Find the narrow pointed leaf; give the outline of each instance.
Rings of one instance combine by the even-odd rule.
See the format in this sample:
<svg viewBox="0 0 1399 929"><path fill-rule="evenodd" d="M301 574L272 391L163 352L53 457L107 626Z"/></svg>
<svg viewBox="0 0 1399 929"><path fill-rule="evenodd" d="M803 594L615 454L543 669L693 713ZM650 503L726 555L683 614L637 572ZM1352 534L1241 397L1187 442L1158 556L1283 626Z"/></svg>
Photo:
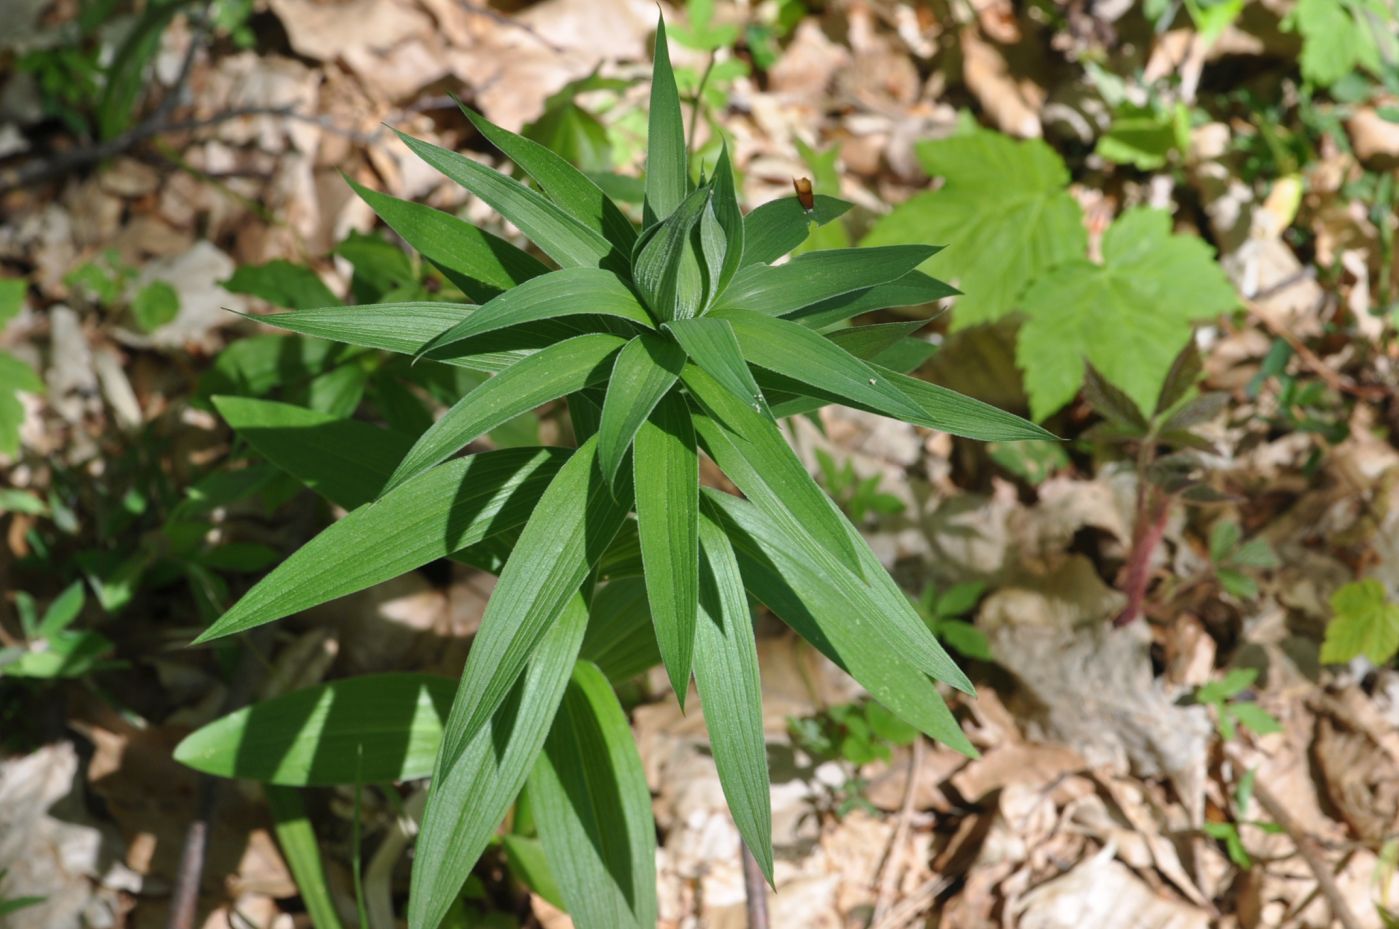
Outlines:
<svg viewBox="0 0 1399 929"><path fill-rule="evenodd" d="M696 682L718 773L735 825L771 884L773 880L771 791L765 743L759 664L751 614L733 547L722 528L707 516L700 517L701 564L701 591L694 667Z"/></svg>
<svg viewBox="0 0 1399 929"><path fill-rule="evenodd" d="M1057 436L1022 417L944 387L876 365L872 365L882 378L895 386L921 409L922 415L911 422L952 434L983 441L1058 440Z"/></svg>
<svg viewBox="0 0 1399 929"><path fill-rule="evenodd" d="M633 458L638 528L646 587L660 653L680 705L684 707L693 658L699 584L699 553L698 528L699 474L696 442L687 404L678 393L667 394L637 433Z"/></svg>
<svg viewBox="0 0 1399 929"><path fill-rule="evenodd" d="M503 239L449 214L415 202L403 200L369 189L346 177L347 181L360 197L396 232L425 259L440 269L447 278L474 302L483 302L531 278L545 273L550 269L537 259Z"/></svg>
<svg viewBox="0 0 1399 929"><path fill-rule="evenodd" d="M563 463L564 451L557 449L506 449L452 461L424 473L332 524L275 568L195 641L202 642L237 633L377 584L524 523Z"/></svg>
<svg viewBox="0 0 1399 929"><path fill-rule="evenodd" d="M703 317L695 319L674 320L665 324L664 328L671 332L692 361L739 399L751 406L756 404L759 412L767 413L767 403L743 356L741 347L728 321L714 317Z"/></svg>
<svg viewBox="0 0 1399 929"><path fill-rule="evenodd" d="M585 226L603 235L622 253L629 254L636 237L636 231L629 220L595 182L558 154L533 140L501 128L458 101L458 106L480 133L535 181L547 196Z"/></svg>
<svg viewBox="0 0 1399 929"><path fill-rule="evenodd" d="M602 234L585 226L544 195L500 173L465 156L398 132L400 139L425 162L490 205L544 252L564 267L608 268L620 272L625 271L626 259Z"/></svg>
<svg viewBox="0 0 1399 929"><path fill-rule="evenodd" d="M508 328L561 317L592 314L619 317L648 328L652 326L650 318L636 296L620 278L608 271L576 268L557 271L531 280L489 301L457 324L419 346L418 355L442 359L450 358L456 347L485 334Z"/></svg>
<svg viewBox="0 0 1399 929"><path fill-rule="evenodd" d="M427 430L420 437L398 465L386 486L389 491L454 454L474 439L512 419L545 403L606 379L613 358L626 343L623 339L607 334L591 334L569 339L531 355L467 393Z"/></svg>
<svg viewBox="0 0 1399 929"><path fill-rule="evenodd" d="M749 499L798 537L811 537L858 573L858 557L846 531L844 521L787 444L775 424L744 403L698 367L687 364L681 379L709 415L693 415L695 429L710 456Z"/></svg>
<svg viewBox="0 0 1399 929"><path fill-rule="evenodd" d="M689 191L688 157L684 133L684 124L677 85L669 58L664 19L658 16L649 113L644 210L644 225L648 227L669 216L678 207Z"/></svg>
<svg viewBox="0 0 1399 929"><path fill-rule="evenodd" d="M526 524L492 594L470 652L445 735L445 757L449 762L477 733L502 702L546 631L605 551L631 508L631 487L610 488L596 467L596 439L590 439L576 450L537 501L534 513Z"/></svg>
<svg viewBox="0 0 1399 929"><path fill-rule="evenodd" d="M318 842L301 794L295 788L267 787L265 792L269 810L273 818L278 843L290 869L301 898L314 929L343 929L328 885Z"/></svg>
<svg viewBox="0 0 1399 929"><path fill-rule="evenodd" d="M217 719L187 736L175 749L174 759L192 768L221 777L245 779L287 786L320 786L399 781L426 777L431 773L456 681L437 675L393 672L341 679L265 700Z"/></svg>
<svg viewBox="0 0 1399 929"><path fill-rule="evenodd" d="M702 188L694 191L670 214L638 240L632 264L632 275L638 290L659 320L694 317L702 303L702 279L693 234L703 215L711 195L708 189Z"/></svg>
<svg viewBox="0 0 1399 929"><path fill-rule="evenodd" d="M834 342L796 323L751 312L732 310L721 314L732 326L748 362L841 398L843 403L859 405L901 420L911 420L922 416L922 409L877 370L849 353Z"/></svg>
<svg viewBox="0 0 1399 929"><path fill-rule="evenodd" d="M593 662L616 684L647 671L661 662L650 615L644 581L640 576L618 578L603 585L593 596L587 633L579 657Z"/></svg>
<svg viewBox="0 0 1399 929"><path fill-rule="evenodd" d="M655 879L655 832L650 793L627 717L603 674L587 661L577 663L545 746L529 779L530 797L549 866L577 929L652 929L658 921L658 906Z"/></svg>
<svg viewBox="0 0 1399 929"><path fill-rule="evenodd" d="M705 490L705 501L720 516L738 557L746 588L808 641L858 680L879 702L924 733L974 758L976 753L923 670L914 664L902 639L890 635L883 614L858 595L859 587L843 574L834 576L808 558L809 551L795 550L788 544L788 533L751 504L727 494Z"/></svg>
<svg viewBox="0 0 1399 929"><path fill-rule="evenodd" d="M658 335L646 333L631 340L618 354L609 380L598 433L600 466L605 477L610 481L614 480L625 454L638 430L656 405L675 383L685 362L685 353L678 345Z"/></svg>
<svg viewBox="0 0 1399 929"><path fill-rule="evenodd" d="M906 341L917 331L927 325L927 320L918 319L904 322L885 323L857 326L834 330L825 334L825 338L845 351L864 361L875 359L884 352Z"/></svg>
<svg viewBox="0 0 1399 929"><path fill-rule="evenodd" d="M409 929L437 929L453 903L458 899L467 877L522 788L541 751L559 707L587 624L587 604L580 593L570 595L555 621L543 635L513 689L484 726L451 758L439 755L414 856L408 910Z"/></svg>
<svg viewBox="0 0 1399 929"><path fill-rule="evenodd" d="M894 280L818 302L789 313L785 317L813 329L825 329L861 314L881 309L918 306L956 295L961 291L920 271L913 271Z"/></svg>
<svg viewBox="0 0 1399 929"><path fill-rule="evenodd" d="M849 202L818 194L814 199L814 210L808 213L794 196L765 203L747 215L744 220L745 240L741 266L772 263L806 241L812 224L824 225L846 213L853 206Z"/></svg>
<svg viewBox="0 0 1399 929"><path fill-rule="evenodd" d="M786 315L836 297L899 279L916 268L918 264L940 250L932 246L908 245L877 248L839 249L807 252L781 265L752 264L744 267L733 279L716 307L744 309L772 316Z"/></svg>
<svg viewBox="0 0 1399 929"><path fill-rule="evenodd" d="M725 236L726 249L717 284L712 290L710 296L711 301L719 297L734 277L742 263L745 245L745 225L740 206L728 149L726 142L722 147L714 171L712 204L717 221Z"/></svg>

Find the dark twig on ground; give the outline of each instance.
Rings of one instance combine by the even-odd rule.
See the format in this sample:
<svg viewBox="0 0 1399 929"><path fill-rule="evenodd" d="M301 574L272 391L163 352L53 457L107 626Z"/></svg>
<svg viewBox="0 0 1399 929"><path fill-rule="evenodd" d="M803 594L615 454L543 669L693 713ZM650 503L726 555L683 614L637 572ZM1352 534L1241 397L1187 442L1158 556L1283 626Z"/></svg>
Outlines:
<svg viewBox="0 0 1399 929"><path fill-rule="evenodd" d="M1293 817L1283 804L1260 781L1254 784L1254 796L1267 814L1293 841L1298 853L1314 876L1320 891L1330 907L1334 921L1345 929L1360 929L1361 923L1352 911L1343 893L1336 883L1333 871L1323 858L1319 844Z"/></svg>

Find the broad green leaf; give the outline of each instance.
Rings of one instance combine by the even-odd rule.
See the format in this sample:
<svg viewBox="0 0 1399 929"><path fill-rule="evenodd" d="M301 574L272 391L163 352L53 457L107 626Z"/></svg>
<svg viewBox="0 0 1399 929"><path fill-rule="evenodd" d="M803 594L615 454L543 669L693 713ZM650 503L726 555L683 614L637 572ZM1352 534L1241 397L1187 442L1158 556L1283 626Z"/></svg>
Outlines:
<svg viewBox="0 0 1399 929"><path fill-rule="evenodd" d="M816 303L788 314L786 317L814 329L825 329L861 314L881 309L923 305L959 294L957 289L918 271L913 271L895 280Z"/></svg>
<svg viewBox="0 0 1399 929"><path fill-rule="evenodd" d="M797 323L749 311L725 310L718 315L730 323L748 362L841 398L845 404L855 404L898 419L912 421L921 418L922 410L885 376L832 341Z"/></svg>
<svg viewBox="0 0 1399 929"><path fill-rule="evenodd" d="M269 809L274 821L276 836L284 857L291 870L298 891L314 929L341 929L341 923L327 881L318 842L300 793L294 788L270 786L265 789Z"/></svg>
<svg viewBox="0 0 1399 929"><path fill-rule="evenodd" d="M0 331L24 308L28 286L26 280L22 278L0 277Z"/></svg>
<svg viewBox="0 0 1399 929"><path fill-rule="evenodd" d="M1033 418L1041 420L1070 401L1084 381L1084 362L1091 363L1107 380L1127 394L1149 416L1176 356L1192 336L1191 321L1216 315L1238 305L1234 290L1212 257L1212 249L1201 239L1188 235L1172 235L1170 216L1163 211L1140 208L1123 213L1106 232L1102 240L1103 265L1095 265L1083 260L1066 262L1040 277L1022 301L1026 319L1017 340L1017 362L1024 372Z"/></svg>
<svg viewBox="0 0 1399 929"><path fill-rule="evenodd" d="M727 287L742 264L745 242L745 227L726 141L721 148L720 155L714 170L712 206L716 220L724 235L726 246L722 266L716 284L710 288L710 300L718 298Z"/></svg>
<svg viewBox="0 0 1399 929"><path fill-rule="evenodd" d="M422 257L440 269L449 280L473 301L483 302L529 279L547 273L548 268L532 256L506 241L452 215L415 202L403 200L366 188L346 176L347 181L361 198Z"/></svg>
<svg viewBox="0 0 1399 929"><path fill-rule="evenodd" d="M943 242L947 248L921 268L934 276L952 279L965 294L955 305L953 329L994 321L1017 307L1028 284L1051 267L1085 255L1086 239L1080 207L1068 191L1069 174L1059 156L1042 140L1017 141L993 131L977 130L969 134L919 144L919 157L928 174L946 179L943 188L914 196L875 224L863 245L884 245L903 242Z"/></svg>
<svg viewBox="0 0 1399 929"><path fill-rule="evenodd" d="M518 416L546 403L606 379L614 356L628 343L619 337L605 334L591 334L563 341L527 357L464 395L420 437L398 465L384 490L391 491L413 477L450 457L474 439Z"/></svg>
<svg viewBox="0 0 1399 929"><path fill-rule="evenodd" d="M536 491L537 504L502 572L488 604L467 661L446 734L445 758L451 759L469 742L499 707L547 630L606 550L631 509L631 486L610 487L598 469L595 437L578 448L540 496Z"/></svg>
<svg viewBox="0 0 1399 929"><path fill-rule="evenodd" d="M548 734L565 691L589 617L584 597L576 592L567 598L558 616L540 640L520 678L477 734L452 753L444 746L436 764L413 861L408 911L409 929L437 929L461 891L464 882L528 778ZM456 701L448 726L464 707Z"/></svg>
<svg viewBox="0 0 1399 929"><path fill-rule="evenodd" d="M768 880L772 884L771 793L764 734L761 681L752 618L733 547L722 528L706 515L700 518L700 541L702 553L700 602L694 666L695 679L721 784L736 826Z"/></svg>
<svg viewBox="0 0 1399 929"><path fill-rule="evenodd" d="M195 641L202 642L240 632L382 582L523 523L561 466L564 452L558 449L508 449L475 455L445 463L414 478L323 530L264 578Z"/></svg>
<svg viewBox="0 0 1399 929"><path fill-rule="evenodd" d="M657 320L683 319L697 316L705 302L704 283L694 235L713 193L709 187L694 190L670 215L644 233L638 240L633 258L632 275L637 288Z"/></svg>
<svg viewBox="0 0 1399 929"><path fill-rule="evenodd" d="M1385 61L1393 61L1397 42L1393 35L1393 10L1380 3L1364 0L1299 0L1286 22L1303 36L1303 45L1299 60L1303 77L1312 84L1328 88L1360 67L1376 75L1383 73ZM1389 23L1389 32L1382 30L1381 23ZM1381 52L1380 43L1386 48Z"/></svg>
<svg viewBox="0 0 1399 929"><path fill-rule="evenodd" d="M618 578L607 583L595 592L591 603L588 629L579 656L593 662L616 684L641 674L661 662L647 602L645 583L640 576Z"/></svg>
<svg viewBox="0 0 1399 929"><path fill-rule="evenodd" d="M735 277L717 305L719 309L740 309L775 317L793 313L834 298L902 278L939 249L933 246L908 245L877 248L843 249L809 252L776 266L757 264L745 266Z"/></svg>
<svg viewBox="0 0 1399 929"><path fill-rule="evenodd" d="M636 231L629 220L592 180L559 155L537 142L499 127L458 101L458 106L482 135L530 176L547 196L585 226L601 234L622 253L629 254L636 237Z"/></svg>
<svg viewBox="0 0 1399 929"><path fill-rule="evenodd" d="M825 655L848 672L888 709L932 738L974 758L976 753L925 672L912 662L903 640L890 635L884 615L859 594L861 589L846 572L834 576L789 544L788 533L746 501L706 488L703 499L720 520L734 546L747 590Z"/></svg>
<svg viewBox="0 0 1399 929"><path fill-rule="evenodd" d="M569 316L594 314L621 318L647 328L653 327L649 315L625 282L610 272L596 269L565 269L532 279L484 304L460 322L421 345L417 354L445 360L457 353L458 347L479 336L512 327Z"/></svg>
<svg viewBox="0 0 1399 929"><path fill-rule="evenodd" d="M288 786L320 786L399 781L429 776L455 686L453 679L434 675L393 672L356 676L302 689L248 706L209 723L187 736L175 749L174 759L189 767L213 775Z"/></svg>
<svg viewBox="0 0 1399 929"><path fill-rule="evenodd" d="M644 207L644 227L648 227L670 216L687 196L690 188L688 161L683 119L678 91L670 61L663 15L658 14L649 113L646 166L646 189Z"/></svg>
<svg viewBox="0 0 1399 929"><path fill-rule="evenodd" d="M650 792L627 717L602 672L588 662L577 663L545 745L529 778L529 793L548 863L577 929L653 929L658 918L655 876L656 842Z"/></svg>
<svg viewBox="0 0 1399 929"><path fill-rule="evenodd" d="M31 367L8 353L0 351L0 454L15 455L19 448L19 433L24 421L24 408L18 397L21 392L42 393L45 385Z"/></svg>
<svg viewBox="0 0 1399 929"><path fill-rule="evenodd" d="M173 320L179 314L180 300L178 292L166 281L152 281L141 288L132 299L131 308L132 315L140 329L145 332L151 332Z"/></svg>
<svg viewBox="0 0 1399 929"><path fill-rule="evenodd" d="M1125 102L1113 113L1112 122L1107 132L1098 139L1095 149L1097 155L1116 164L1129 164L1142 171L1153 171L1165 166L1172 151L1176 148L1177 136L1174 112L1154 106L1144 106Z"/></svg>
<svg viewBox="0 0 1399 929"><path fill-rule="evenodd" d="M744 249L740 265L770 264L807 240L813 222L818 227L839 218L851 208L851 203L823 195L814 197L814 209L809 214L795 197L774 200L760 206L744 218Z"/></svg>
<svg viewBox="0 0 1399 929"><path fill-rule="evenodd" d="M341 301L326 285L315 271L305 266L279 259L260 265L238 267L229 278L218 284L228 292L252 295L276 306L299 310L340 305Z"/></svg>
<svg viewBox="0 0 1399 929"><path fill-rule="evenodd" d="M544 195L498 172L467 157L424 141L413 138L395 130L400 139L425 162L487 203L562 267L607 268L620 273L626 271L626 256L616 250L602 234L585 226Z"/></svg>
<svg viewBox="0 0 1399 929"><path fill-rule="evenodd" d="M707 452L740 490L769 516L798 538L811 537L847 565L855 566L859 563L842 518L787 444L775 424L734 395L697 366L687 365L681 378L708 415L694 415L694 427Z"/></svg>
<svg viewBox="0 0 1399 929"><path fill-rule="evenodd" d="M677 344L656 334L646 333L633 339L618 353L609 379L598 432L600 466L605 477L610 481L614 480L625 454L638 430L654 408L675 383L685 362L685 353Z"/></svg>
<svg viewBox="0 0 1399 929"><path fill-rule="evenodd" d="M737 398L750 405L755 405L759 412L767 413L767 404L751 371L743 358L742 350L729 322L715 317L703 317L694 319L674 320L665 324L664 328L671 332L692 361Z"/></svg>
<svg viewBox="0 0 1399 929"><path fill-rule="evenodd" d="M1377 580L1370 579L1348 583L1337 590L1331 598L1333 617L1326 627L1320 658L1323 663L1343 663L1362 655L1375 665L1385 665L1399 650L1399 602L1388 599L1384 586Z"/></svg>
<svg viewBox="0 0 1399 929"><path fill-rule="evenodd" d="M693 658L699 584L699 460L688 406L678 391L667 394L637 431L633 456L638 530L649 604L661 656L680 705L684 708Z"/></svg>

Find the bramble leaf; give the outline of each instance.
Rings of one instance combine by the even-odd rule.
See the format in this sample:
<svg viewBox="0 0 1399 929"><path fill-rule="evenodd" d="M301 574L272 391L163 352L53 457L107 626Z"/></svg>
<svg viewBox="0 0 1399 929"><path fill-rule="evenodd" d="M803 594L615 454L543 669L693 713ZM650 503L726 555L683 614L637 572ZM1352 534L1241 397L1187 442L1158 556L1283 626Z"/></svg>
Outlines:
<svg viewBox="0 0 1399 929"><path fill-rule="evenodd" d="M1377 580L1370 579L1345 584L1331 598L1333 617L1326 627L1320 658L1323 663L1343 663L1362 655L1376 665L1387 663L1399 650L1399 603L1388 599L1384 586Z"/></svg>

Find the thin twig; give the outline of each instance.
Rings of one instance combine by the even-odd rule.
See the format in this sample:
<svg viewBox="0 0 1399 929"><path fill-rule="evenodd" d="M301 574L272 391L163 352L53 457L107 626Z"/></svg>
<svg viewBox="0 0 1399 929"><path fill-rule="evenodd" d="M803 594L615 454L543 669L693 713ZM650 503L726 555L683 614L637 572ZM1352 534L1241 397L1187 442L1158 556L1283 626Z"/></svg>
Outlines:
<svg viewBox="0 0 1399 929"><path fill-rule="evenodd" d="M891 908L903 865L903 847L909 830L924 753L924 745L921 737L916 737L912 745L905 788L895 825L876 884L877 896L871 922L876 925L885 917Z"/></svg>
<svg viewBox="0 0 1399 929"><path fill-rule="evenodd" d="M759 865L745 843L740 842L748 924L748 929L770 929L768 910L767 883Z"/></svg>
<svg viewBox="0 0 1399 929"><path fill-rule="evenodd" d="M929 879L890 911L883 920L872 925L870 929L903 929L912 924L933 905L937 898L952 882L950 878L942 876Z"/></svg>
<svg viewBox="0 0 1399 929"><path fill-rule="evenodd" d="M1363 399L1373 399L1383 396L1384 392L1356 384L1351 380L1339 374L1293 333L1284 326L1273 321L1258 305L1255 301L1245 300L1244 304L1251 319L1265 328L1275 337L1285 341L1305 367L1338 394L1348 394Z"/></svg>
<svg viewBox="0 0 1399 929"><path fill-rule="evenodd" d="M1316 840L1304 830L1282 803L1271 792L1263 783L1257 781L1254 785L1254 796L1269 816L1293 841L1298 853L1312 873L1322 894L1329 904L1334 920L1345 929L1361 929L1361 925L1335 881L1334 874L1322 857Z"/></svg>

